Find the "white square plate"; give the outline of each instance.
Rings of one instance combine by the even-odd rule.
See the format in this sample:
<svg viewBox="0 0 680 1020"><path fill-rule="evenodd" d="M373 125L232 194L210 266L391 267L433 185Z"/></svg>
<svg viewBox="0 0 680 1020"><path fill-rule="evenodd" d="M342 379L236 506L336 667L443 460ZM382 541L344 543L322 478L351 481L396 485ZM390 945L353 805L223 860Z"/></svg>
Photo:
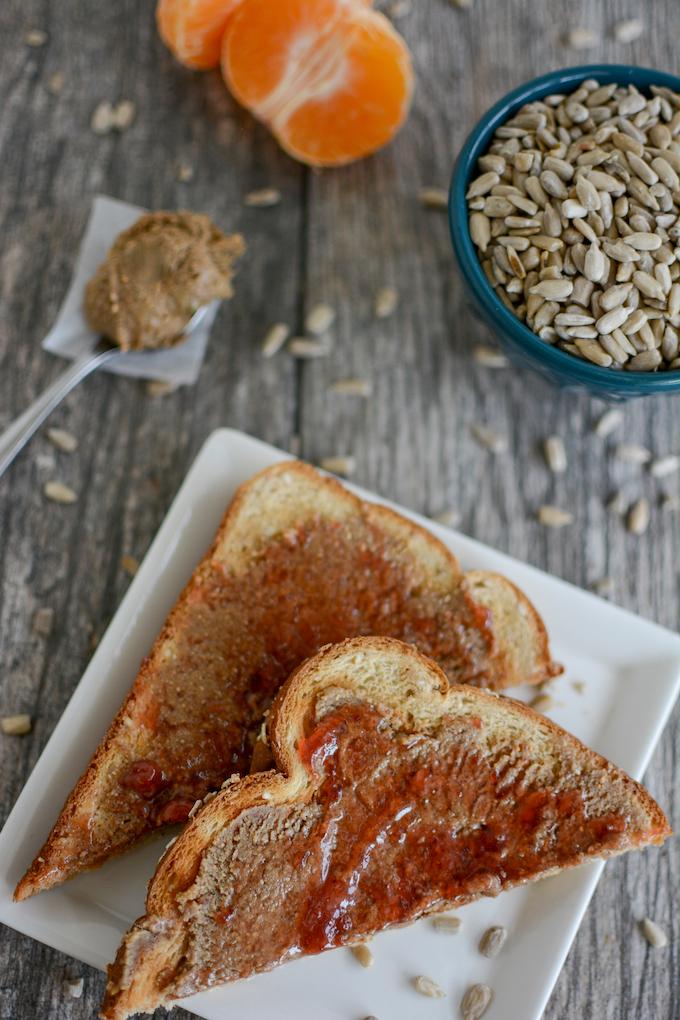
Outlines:
<svg viewBox="0 0 680 1020"><path fill-rule="evenodd" d="M0 921L100 969L113 959L121 934L143 910L145 887L166 840L159 838L57 889L15 905L11 891L43 841L69 791L81 773L127 691L175 599L208 546L219 521L237 486L257 471L289 456L241 433L219 429L205 443L61 719L0 834ZM371 970L362 969L346 949L290 963L269 974L196 996L181 1005L207 1020L357 1020L372 1013L395 1020L410 1020L424 1010L424 1000L412 989L411 979L422 972L443 986L448 998L426 1002L430 1020L449 1020L468 984L483 981L495 990L495 1003L487 1014L489 1020L535 1020L539 1019L603 867L595 863L463 908L461 932L453 937L436 933L428 920L378 936L372 945L376 962ZM501 571L519 585L539 607L550 631L555 657L566 665L566 674L553 685L556 705L550 716L638 779L643 773L680 687L680 637L409 511L401 511L443 540L466 567ZM511 933L503 953L493 961L482 957L476 947L481 934L491 924L505 924ZM575 680L585 684L582 692L572 685Z"/></svg>

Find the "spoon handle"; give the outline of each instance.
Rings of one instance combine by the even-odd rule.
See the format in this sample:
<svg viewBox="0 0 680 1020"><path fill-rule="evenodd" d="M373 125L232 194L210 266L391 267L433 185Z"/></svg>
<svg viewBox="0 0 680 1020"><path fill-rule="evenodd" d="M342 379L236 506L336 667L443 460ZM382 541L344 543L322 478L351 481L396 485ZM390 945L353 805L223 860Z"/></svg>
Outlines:
<svg viewBox="0 0 680 1020"><path fill-rule="evenodd" d="M17 455L49 415L80 381L101 365L119 354L117 349L108 347L103 350L99 348L88 352L77 359L18 417L0 435L0 477Z"/></svg>

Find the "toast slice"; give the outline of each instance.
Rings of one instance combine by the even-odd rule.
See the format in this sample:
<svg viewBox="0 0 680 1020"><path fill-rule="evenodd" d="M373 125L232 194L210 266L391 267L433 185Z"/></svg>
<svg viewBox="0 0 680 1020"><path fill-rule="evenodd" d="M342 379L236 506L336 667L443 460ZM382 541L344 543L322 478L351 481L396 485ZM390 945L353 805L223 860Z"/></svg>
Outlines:
<svg viewBox="0 0 680 1020"><path fill-rule="evenodd" d="M211 547L177 602L127 698L67 802L49 838L14 894L19 900L99 864L161 826L185 821L193 804L234 772L248 772L255 734L276 691L295 667L326 644L365 633L392 636L414 643L438 662L451 680L498 688L522 682L540 683L560 670L551 661L544 625L529 602L507 579L478 571L464 576L455 557L433 535L388 509L361 501L336 481L299 462L285 462L263 471L239 488Z"/></svg>
<svg viewBox="0 0 680 1020"><path fill-rule="evenodd" d="M295 671L274 702L267 728L277 770L231 781L201 808L162 857L148 891L146 913L127 934L111 967L102 1018L120 1020L204 989L266 971L292 958L362 941L381 930L537 879L595 857L606 857L649 844L660 845L671 832L662 811L640 785L550 721L516 701L467 686L450 686L443 671L411 646L388 638L356 638L325 649Z"/></svg>

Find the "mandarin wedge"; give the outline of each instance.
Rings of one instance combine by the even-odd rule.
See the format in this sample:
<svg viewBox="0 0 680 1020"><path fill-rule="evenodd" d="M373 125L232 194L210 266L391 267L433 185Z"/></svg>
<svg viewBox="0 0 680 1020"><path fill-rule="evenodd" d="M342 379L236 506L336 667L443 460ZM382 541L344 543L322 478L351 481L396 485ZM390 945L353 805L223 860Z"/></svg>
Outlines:
<svg viewBox="0 0 680 1020"><path fill-rule="evenodd" d="M386 18L360 0L288 0L284 5L266 0L244 0L230 20L223 39L222 73L235 98L269 126L284 149L296 159L314 166L338 166L370 154L388 143L404 122L409 109L413 85L413 73L408 47Z"/></svg>
<svg viewBox="0 0 680 1020"><path fill-rule="evenodd" d="M156 16L159 33L165 44L182 64L191 68L206 70L219 65L223 34L229 18L240 4L242 0L159 0L156 10Z"/></svg>

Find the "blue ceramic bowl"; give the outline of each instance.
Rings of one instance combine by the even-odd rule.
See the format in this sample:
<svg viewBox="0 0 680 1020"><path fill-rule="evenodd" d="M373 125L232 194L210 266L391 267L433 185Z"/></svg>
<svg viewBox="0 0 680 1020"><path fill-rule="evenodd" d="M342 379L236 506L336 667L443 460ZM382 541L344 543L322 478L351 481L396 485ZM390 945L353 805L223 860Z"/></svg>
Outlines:
<svg viewBox="0 0 680 1020"><path fill-rule="evenodd" d="M449 219L454 252L471 300L510 357L516 362L539 373L545 378L562 387L585 388L593 394L606 399L621 400L657 393L680 393L680 371L644 373L600 367L562 351L542 340L503 305L488 282L470 237L465 196L471 178L477 173L477 159L486 152L495 131L523 105L553 93L568 93L576 89L584 79L593 78L604 84L615 81L622 85L633 84L642 91L648 91L651 85L662 85L680 93L680 78L651 69L604 64L582 66L555 71L532 80L509 93L493 106L475 126L462 149L455 166L449 195Z"/></svg>

